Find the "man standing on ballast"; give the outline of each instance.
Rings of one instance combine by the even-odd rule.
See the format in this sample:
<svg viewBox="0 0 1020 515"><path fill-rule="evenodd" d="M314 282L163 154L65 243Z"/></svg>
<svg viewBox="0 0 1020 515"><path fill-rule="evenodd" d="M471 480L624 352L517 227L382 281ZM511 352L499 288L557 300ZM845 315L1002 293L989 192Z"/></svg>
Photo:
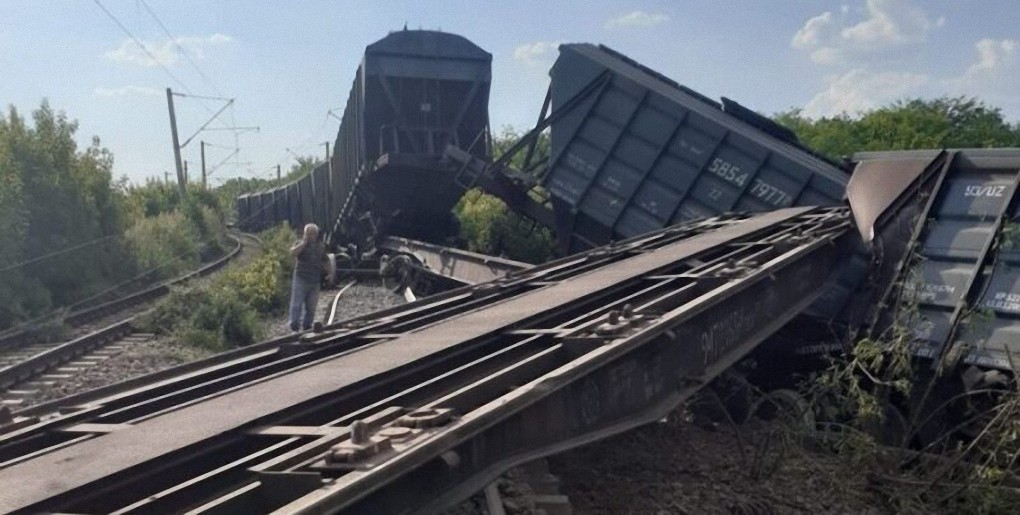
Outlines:
<svg viewBox="0 0 1020 515"><path fill-rule="evenodd" d="M295 243L290 250L291 254L296 260L292 282L292 288L289 315L290 327L292 331L299 331L299 322L301 322L300 329L307 330L311 328L316 312L322 273L329 270L329 263L324 244L318 240L318 227L312 223L305 225L302 239ZM302 308L304 308L304 316L302 320Z"/></svg>

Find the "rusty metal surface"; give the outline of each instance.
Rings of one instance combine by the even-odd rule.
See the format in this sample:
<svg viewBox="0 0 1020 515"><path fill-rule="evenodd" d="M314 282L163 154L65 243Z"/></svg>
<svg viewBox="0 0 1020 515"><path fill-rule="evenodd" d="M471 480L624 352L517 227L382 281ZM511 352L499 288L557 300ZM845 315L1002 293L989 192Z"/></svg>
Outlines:
<svg viewBox="0 0 1020 515"><path fill-rule="evenodd" d="M855 169L847 186L847 198L853 214L856 226L865 242L871 242L875 235L874 225L886 210L915 183L942 152L934 149L922 157L888 160L862 161Z"/></svg>
<svg viewBox="0 0 1020 515"><path fill-rule="evenodd" d="M391 252L409 254L414 256L426 271L469 285L487 282L500 278L509 273L526 269L533 265L517 261L461 250L398 237L388 236L379 241L378 247Z"/></svg>
<svg viewBox="0 0 1020 515"><path fill-rule="evenodd" d="M897 277L882 300L874 329L877 334L896 326L908 328L917 343L917 356L933 359L933 366L951 366L957 363L973 364L984 367L1012 370L1009 354L1020 351L1020 311L1016 308L1020 293L1020 284L1012 279L1015 260L1015 218L1019 211L1017 190L1020 179L1020 149L965 149L947 151L948 158L923 210L915 215L916 227L909 237L887 242L906 254ZM880 167L908 160L924 159L932 153L911 152L860 153L862 165Z"/></svg>
<svg viewBox="0 0 1020 515"><path fill-rule="evenodd" d="M267 377L235 390L139 419L128 428L101 434L0 469L0 485L20 485L16 488L0 488L0 510L15 510L35 505L60 506L60 500L88 493L99 495L94 485L121 476L121 472L152 466L203 442L217 441L271 415L287 421L286 413L298 412L334 393L376 377L383 377L428 359L437 359L455 350L462 352L471 342L516 327L535 317L547 317L558 309L576 309L577 302L599 296L626 281L653 272L669 264L772 227L804 214L805 209L787 209L734 223L649 252L641 252L620 261L584 273L584 264L604 254L592 253L591 257L547 265L528 278L554 277L564 265L583 272L567 280L527 288L523 293L461 314L440 318L440 322L336 356L327 356L288 374ZM466 299L495 294L502 287L498 284L472 292ZM450 306L465 304L463 292L447 297ZM88 467L65 467L66 463L89 463ZM322 341L343 339L343 331ZM56 478L51 473L57 469L67 471ZM614 251L628 257L625 247ZM86 418L75 422L103 422ZM119 423L132 421L104 418Z"/></svg>
<svg viewBox="0 0 1020 515"><path fill-rule="evenodd" d="M492 375L423 405L427 409L455 408L461 417L446 424L392 442L395 451L381 450L357 467L279 509L280 513L436 513L473 493L513 465L602 438L657 420L801 311L816 296L840 260L848 224L845 218L785 251L761 252L762 261L686 273L680 283L697 290L670 310L655 309L676 292L672 287L642 303L637 296L631 312L610 312L605 318L577 329L548 334L549 341L537 353ZM617 332L595 339L589 330L620 324L621 317L631 322ZM495 385L508 383L521 385L505 395ZM329 467L316 464L312 468L328 474ZM295 466L290 471L296 475L305 469Z"/></svg>
<svg viewBox="0 0 1020 515"><path fill-rule="evenodd" d="M842 201L848 177L844 171L797 144L794 136L729 101L726 108L606 47L587 44L564 44L550 73L553 113L609 73L608 85L593 91L568 114L550 126L551 159L544 183L554 199L557 217L556 231L561 238L574 238L568 250L574 251L688 220L733 211L765 211L793 205L838 205Z"/></svg>
<svg viewBox="0 0 1020 515"><path fill-rule="evenodd" d="M294 227L313 221L321 227L325 242L333 247L351 242L366 243L374 228L362 226L366 216L374 217L383 226L391 225L448 235L451 228L437 223L414 226L406 222L421 217L442 221L458 198L456 194L439 194L444 183L452 187L452 172L434 165L447 145L456 145L483 159L490 155L488 106L491 77L491 55L462 36L441 31L407 30L392 32L367 46L356 72L328 161L319 165L305 177L260 195L249 195L247 204L238 199L239 223L246 227L265 227L286 221ZM287 202L263 213L260 209L271 199L285 196ZM405 158L426 163L399 163ZM433 195L420 195L423 186ZM403 235L421 238L417 233Z"/></svg>

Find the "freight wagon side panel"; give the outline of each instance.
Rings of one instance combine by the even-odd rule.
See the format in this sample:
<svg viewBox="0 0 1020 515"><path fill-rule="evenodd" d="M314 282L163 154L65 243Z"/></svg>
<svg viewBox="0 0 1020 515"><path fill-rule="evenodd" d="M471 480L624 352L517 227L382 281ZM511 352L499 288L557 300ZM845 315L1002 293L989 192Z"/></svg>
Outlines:
<svg viewBox="0 0 1020 515"><path fill-rule="evenodd" d="M545 184L556 201L563 226L557 228L589 246L639 234L687 220L734 211L767 211L795 205L833 205L841 203L848 176L843 170L790 143L781 140L721 110L721 106L605 48L588 45L562 45L560 57L551 71L552 111L572 100L577 105L551 127L552 163Z"/></svg>
<svg viewBox="0 0 1020 515"><path fill-rule="evenodd" d="M298 182L292 182L286 186L288 203L288 213L287 218L289 226L293 229L297 230L301 228L302 220L300 199L298 186Z"/></svg>
<svg viewBox="0 0 1020 515"><path fill-rule="evenodd" d="M252 230L257 231L262 229L263 212L262 199L261 193L258 192L249 194L250 214L248 218L248 227Z"/></svg>
<svg viewBox="0 0 1020 515"><path fill-rule="evenodd" d="M968 149L948 152L950 157L939 173L940 182L927 211L917 215L923 225L916 239L900 242L915 252L902 273L903 290L886 313L886 320L907 328L918 343L917 355L935 360L952 353L965 364L1010 370L1020 354L1020 239L1016 221L1020 214L1020 149ZM913 152L859 153L861 161L891 160Z"/></svg>
<svg viewBox="0 0 1020 515"><path fill-rule="evenodd" d="M250 219L250 208L249 195L243 194L235 198L235 207L237 214L237 219L236 226L242 230L248 230Z"/></svg>
<svg viewBox="0 0 1020 515"><path fill-rule="evenodd" d="M286 186L281 186L273 190L274 202L274 215L273 226L277 225L281 223L287 223L289 218L289 207Z"/></svg>
<svg viewBox="0 0 1020 515"><path fill-rule="evenodd" d="M313 181L312 177L309 173L297 181L301 212L301 226L314 222L314 210Z"/></svg>
<svg viewBox="0 0 1020 515"><path fill-rule="evenodd" d="M327 227L328 221L328 204L330 195L329 180L329 171L325 163L318 166L311 172L313 197L314 202L312 215L314 223L321 228Z"/></svg>

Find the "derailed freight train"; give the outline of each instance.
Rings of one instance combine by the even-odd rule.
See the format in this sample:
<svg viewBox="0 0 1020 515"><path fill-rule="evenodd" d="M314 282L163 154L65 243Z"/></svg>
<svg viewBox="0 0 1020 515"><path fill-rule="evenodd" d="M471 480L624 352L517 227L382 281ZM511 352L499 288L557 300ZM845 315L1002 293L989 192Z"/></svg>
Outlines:
<svg viewBox="0 0 1020 515"><path fill-rule="evenodd" d="M849 174L837 164L818 156L799 143L794 133L724 97L721 104L677 83L607 47L588 44L564 44L550 72L549 109L527 140L548 129L551 151L546 170L532 175L504 168L480 170L486 165L455 149L448 149L449 158L477 169L482 187L487 187L486 178L512 177L530 179L548 193L547 216L535 208L521 205L529 199L491 188L514 208L531 214L554 229L563 252L572 253L685 221L735 211L766 211L789 206L818 205L828 206L841 204Z"/></svg>
<svg viewBox="0 0 1020 515"><path fill-rule="evenodd" d="M394 32L367 47L355 77L329 161L294 183L237 198L238 218L245 229L257 229L285 221L295 228L312 221L319 224L330 243L363 242L377 233L438 241L457 234L457 226L450 211L464 190L455 185L452 171L439 163L447 144L465 148L473 155L487 160L491 151L488 115L488 100L491 77L491 55L463 37L437 31L405 30Z"/></svg>
<svg viewBox="0 0 1020 515"><path fill-rule="evenodd" d="M838 276L819 300L763 347L756 376L769 375L779 384L788 385L793 372L820 365L813 357L844 349L847 342L863 335L884 342L895 331L913 346L919 376L935 377L938 391L919 405L917 399L903 399L900 405L911 417L923 412L935 421L955 419L948 409L933 415L933 406L955 397L973 401L967 394L1004 384L1020 362L1020 209L1016 192L1020 174L1020 149L979 149L860 153L847 163L833 163L804 148L789 131L727 99L718 104L603 46L563 45L551 73L549 111L529 137L548 129L552 152L545 171L534 176L496 164L489 166L451 148L447 156L474 169L484 187L491 178L509 177L527 186L542 186L550 200L542 209L513 203L525 197L504 195L510 206L553 227L565 253L611 242L685 220L736 211L765 211L788 206L850 204L861 236L845 257Z"/></svg>

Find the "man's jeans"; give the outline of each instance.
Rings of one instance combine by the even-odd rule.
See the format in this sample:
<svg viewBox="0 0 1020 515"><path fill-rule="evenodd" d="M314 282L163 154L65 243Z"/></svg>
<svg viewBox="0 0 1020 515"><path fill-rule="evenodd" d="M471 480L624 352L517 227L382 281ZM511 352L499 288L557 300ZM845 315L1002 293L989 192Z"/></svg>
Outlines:
<svg viewBox="0 0 1020 515"><path fill-rule="evenodd" d="M297 277L293 277L290 307L290 327L292 331L297 331L299 328L298 324L302 313L302 306L305 310L301 326L301 329L307 330L311 328L316 312L319 293L319 281L309 281Z"/></svg>

